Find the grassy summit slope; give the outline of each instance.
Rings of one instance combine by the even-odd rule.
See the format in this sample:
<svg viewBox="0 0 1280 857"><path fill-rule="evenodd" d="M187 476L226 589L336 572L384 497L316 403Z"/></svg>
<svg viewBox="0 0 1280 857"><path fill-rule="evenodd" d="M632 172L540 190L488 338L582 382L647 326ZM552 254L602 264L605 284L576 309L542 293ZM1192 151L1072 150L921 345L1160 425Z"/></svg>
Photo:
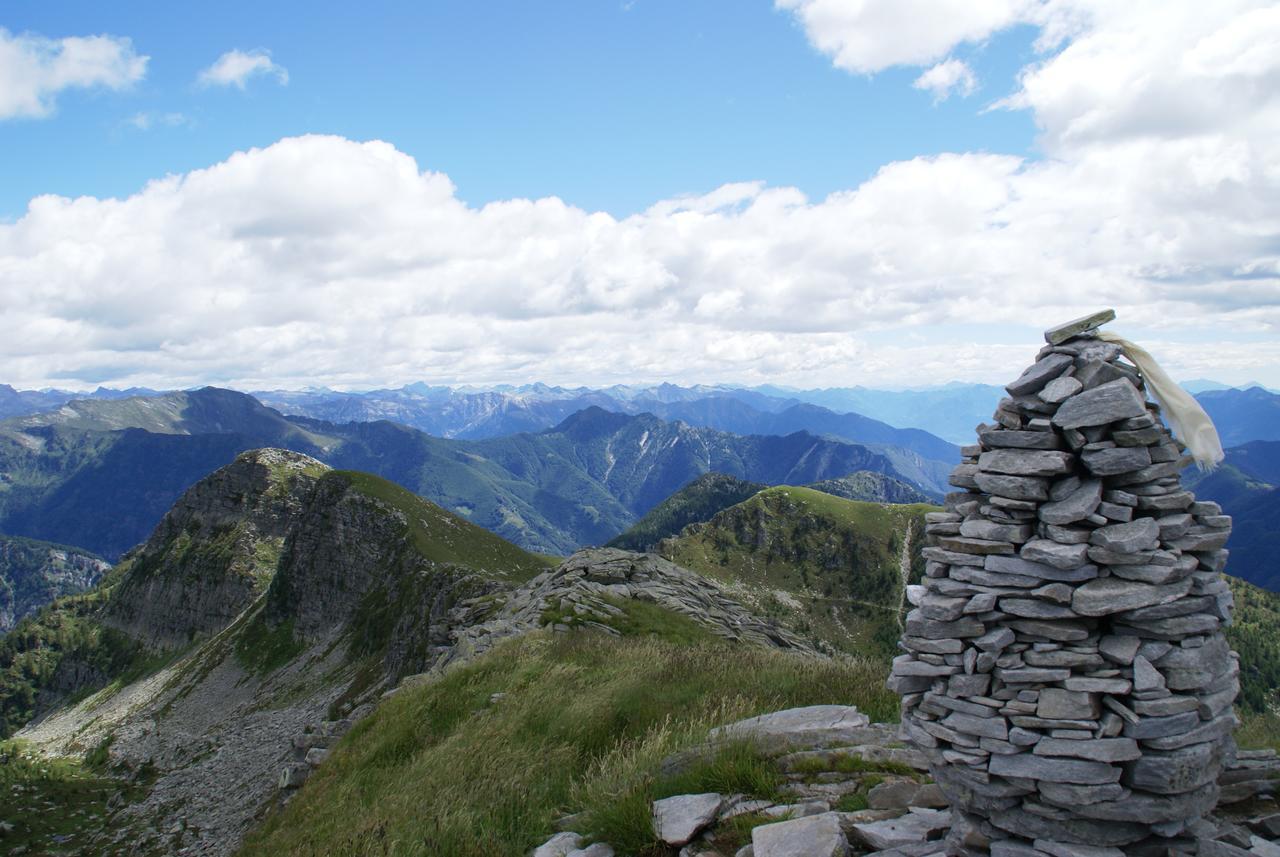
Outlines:
<svg viewBox="0 0 1280 857"><path fill-rule="evenodd" d="M862 660L822 661L721 643L683 643L660 636L611 638L588 630L561 635L537 634L516 639L431 684L403 689L353 730L292 801L247 840L242 855L358 855L387 853L441 857L522 857L554 832L552 822L562 812L586 810L590 834L609 840L623 855L658 854L649 827L650 800L690 791L759 792L775 785L767 768L742 747L678 777L660 774L660 761L670 753L703 740L710 725L781 708L838 701L858 705L874 719L892 719L897 705L883 686L885 666Z"/></svg>
<svg viewBox="0 0 1280 857"><path fill-rule="evenodd" d="M917 579L923 570L918 552L923 531L923 514L934 507L922 504L892 505L851 501L808 488L771 487L662 543L657 551L678 564L731 584L738 596L798 629L843 651L891 654L898 634L904 580Z"/></svg>
<svg viewBox="0 0 1280 857"><path fill-rule="evenodd" d="M388 505L404 517L407 536L420 554L431 562L461 565L518 583L529 579L555 565L554 559L529 553L493 533L458 516L388 480L371 474L352 471L336 471L336 478L343 478L356 490Z"/></svg>
<svg viewBox="0 0 1280 857"><path fill-rule="evenodd" d="M627 531L611 540L606 546L638 551L650 550L663 539L677 535L688 525L706 521L724 509L746 500L767 486L719 473L706 473L686 485L653 508Z"/></svg>

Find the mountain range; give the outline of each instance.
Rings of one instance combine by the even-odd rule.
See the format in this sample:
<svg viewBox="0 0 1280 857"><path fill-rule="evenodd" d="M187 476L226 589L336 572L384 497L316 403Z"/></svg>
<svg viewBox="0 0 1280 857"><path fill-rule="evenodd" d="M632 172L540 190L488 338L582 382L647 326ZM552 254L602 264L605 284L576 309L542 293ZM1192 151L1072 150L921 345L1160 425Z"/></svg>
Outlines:
<svg viewBox="0 0 1280 857"><path fill-rule="evenodd" d="M119 400L70 403L53 412L10 419L0 429L0 532L79 545L113 560L142 540L183 490L242 451L265 446L283 447L310 455L333 466L367 471L383 476L533 551L563 555L585 544L601 544L624 530L645 512L700 474L713 471L768 484L808 484L869 470L903 480L936 497L948 465L904 449L856 444L799 431L786 435L741 435L664 420L650 414L620 414L593 407L574 413L552 429L483 440L444 439L407 426L386 421L339 424L301 417L287 418L245 394L205 387L201 390Z"/></svg>

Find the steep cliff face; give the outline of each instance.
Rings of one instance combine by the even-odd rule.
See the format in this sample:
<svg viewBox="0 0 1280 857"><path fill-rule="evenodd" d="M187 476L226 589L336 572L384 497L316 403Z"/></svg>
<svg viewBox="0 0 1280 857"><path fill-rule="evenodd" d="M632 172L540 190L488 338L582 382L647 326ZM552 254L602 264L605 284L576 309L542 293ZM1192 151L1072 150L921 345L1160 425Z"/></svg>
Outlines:
<svg viewBox="0 0 1280 857"><path fill-rule="evenodd" d="M90 553L73 548L23 538L0 535L0 634L9 631L20 620L56 598L83 591L93 586L110 567L108 563Z"/></svg>
<svg viewBox="0 0 1280 857"><path fill-rule="evenodd" d="M296 526L308 506L317 481L330 468L309 456L278 449L248 451L184 493L146 542L132 557L104 612L102 621L152 648L178 648L222 630L264 592L273 578L286 536Z"/></svg>

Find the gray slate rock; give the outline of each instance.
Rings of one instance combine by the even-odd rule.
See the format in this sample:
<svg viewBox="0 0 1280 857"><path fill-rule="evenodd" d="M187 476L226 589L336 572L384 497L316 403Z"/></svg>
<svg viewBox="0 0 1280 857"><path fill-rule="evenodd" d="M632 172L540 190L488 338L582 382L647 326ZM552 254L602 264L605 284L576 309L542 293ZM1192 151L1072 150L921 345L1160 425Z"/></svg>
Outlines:
<svg viewBox="0 0 1280 857"><path fill-rule="evenodd" d="M1052 417L1053 424L1061 428L1080 428L1103 425L1146 413L1146 404L1140 392L1127 380L1122 379L1105 383L1080 393L1064 402Z"/></svg>
<svg viewBox="0 0 1280 857"><path fill-rule="evenodd" d="M693 795L680 795L654 801L652 808L652 825L656 837L669 845L678 847L687 844L699 833L715 821L723 801L722 795L715 793L705 793Z"/></svg>
<svg viewBox="0 0 1280 857"><path fill-rule="evenodd" d="M840 815L831 811L821 814L754 827L752 831L752 845L754 857L845 857L848 853L848 845L840 823Z"/></svg>

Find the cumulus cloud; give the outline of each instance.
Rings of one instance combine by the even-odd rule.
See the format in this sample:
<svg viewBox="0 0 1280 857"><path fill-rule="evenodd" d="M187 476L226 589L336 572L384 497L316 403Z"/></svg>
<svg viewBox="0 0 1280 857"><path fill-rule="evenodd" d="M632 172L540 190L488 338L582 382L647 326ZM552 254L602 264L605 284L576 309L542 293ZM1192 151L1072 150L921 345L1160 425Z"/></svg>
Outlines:
<svg viewBox="0 0 1280 857"><path fill-rule="evenodd" d="M231 50L223 54L211 65L200 72L196 81L203 86L235 86L243 91L251 78L262 76L274 76L280 85L287 85L289 78L287 70L273 61L269 50L257 49L250 51Z"/></svg>
<svg viewBox="0 0 1280 857"><path fill-rule="evenodd" d="M976 78L971 68L963 60L949 59L934 65L921 74L913 83L914 88L929 91L934 97L935 103L945 100L955 91L964 96L972 95L977 86Z"/></svg>
<svg viewBox="0 0 1280 857"><path fill-rule="evenodd" d="M107 35L53 39L29 33L15 35L0 27L0 120L20 117L41 118L54 113L58 94L69 88L102 88L121 91L144 78L149 57L136 54L130 39Z"/></svg>
<svg viewBox="0 0 1280 857"><path fill-rule="evenodd" d="M776 7L792 13L816 49L830 56L837 67L856 73L874 73L896 65L926 65L945 56L960 44L979 42L996 32L1027 17L1036 6L1035 0L833 0L775 0Z"/></svg>
<svg viewBox="0 0 1280 857"><path fill-rule="evenodd" d="M775 382L810 386L924 384L954 379L1000 381L1034 354L1038 329L1110 305L1121 314L1115 328L1148 345L1177 376L1280 382L1280 119L1268 9L1261 4L1178 12L1162 2L1159 39L1121 9L1056 1L1039 9L1043 55L1021 75L1015 108L1028 110L1043 131L1047 157L1032 159L996 153L954 153L890 163L857 187L813 200L793 188L738 182L703 195L663 200L626 219L580 209L555 198L504 200L476 208L461 201L447 175L427 170L390 144L317 136L289 138L190 173L166 177L123 199L37 197L22 218L0 227L0 356L11 381L28 386L114 384L363 387L412 381L607 383L640 380ZM1216 113L1206 122L1169 102L1176 90ZM934 65L949 54L940 46L913 54Z"/></svg>

